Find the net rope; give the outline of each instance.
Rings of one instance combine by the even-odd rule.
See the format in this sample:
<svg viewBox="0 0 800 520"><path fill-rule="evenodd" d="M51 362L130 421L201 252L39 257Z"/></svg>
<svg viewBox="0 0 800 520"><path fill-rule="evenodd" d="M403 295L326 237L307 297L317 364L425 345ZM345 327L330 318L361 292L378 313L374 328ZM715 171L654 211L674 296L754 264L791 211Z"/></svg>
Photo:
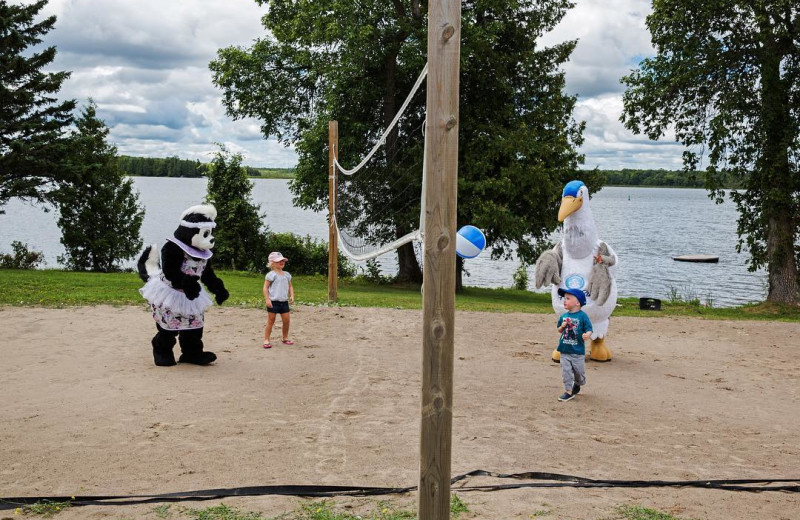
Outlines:
<svg viewBox="0 0 800 520"><path fill-rule="evenodd" d="M339 183L336 173L340 172L347 176L352 176L366 165L380 148L386 144L387 137L398 123L415 95L421 86L427 74L427 63L421 72L409 94L391 122L378 139L368 154L362 159L358 165L351 169L344 168L338 161L338 150L334 150L334 184L336 188L333 195L334 199L333 203L334 213L331 217L336 228L340 250L353 260L358 262L370 260L395 250L404 245L411 242L422 242L424 233L424 225L425 211L424 207L425 195L425 183L427 144L426 140L423 149L422 174L422 183L419 224L418 228L397 239L385 244L378 244L360 237L359 235L376 236L369 232L371 226L365 225L356 218L356 222L349 225L347 230L342 228L337 217L339 210ZM424 132L424 122L422 126Z"/></svg>

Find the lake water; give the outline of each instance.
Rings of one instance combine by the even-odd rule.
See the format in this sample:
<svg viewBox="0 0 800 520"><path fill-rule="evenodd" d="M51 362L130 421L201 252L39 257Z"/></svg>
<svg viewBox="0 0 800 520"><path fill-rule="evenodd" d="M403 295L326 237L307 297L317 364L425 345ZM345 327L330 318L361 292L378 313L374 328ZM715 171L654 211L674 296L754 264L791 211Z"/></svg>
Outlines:
<svg viewBox="0 0 800 520"><path fill-rule="evenodd" d="M736 253L736 209L731 201L718 206L708 199L704 190L656 188L608 187L594 195L590 202L602 239L611 245L619 256L617 275L618 290L621 296L667 298L673 290L685 298L695 297L719 307L764 300L766 293L766 274L762 271L751 273L746 269L747 255ZM141 233L145 244L162 243L174 230L181 212L188 207L201 202L206 192L206 178L187 179L136 177L134 181L146 211ZM12 200L5 207L6 215L0 215L0 252L9 253L12 240L20 241L45 254L47 267L58 267L56 257L63 254L56 214ZM327 241L328 233L326 215L294 207L287 180L275 179L254 179L253 200L267 214L266 223L272 231L296 233ZM477 258L464 262L470 275L464 278L465 285L484 287L510 287L519 260L492 260L485 251ZM718 264L675 262L672 257L684 254L712 254L720 257ZM392 274L396 267L394 255L383 256L380 265L385 274ZM528 271L533 282L533 268Z"/></svg>

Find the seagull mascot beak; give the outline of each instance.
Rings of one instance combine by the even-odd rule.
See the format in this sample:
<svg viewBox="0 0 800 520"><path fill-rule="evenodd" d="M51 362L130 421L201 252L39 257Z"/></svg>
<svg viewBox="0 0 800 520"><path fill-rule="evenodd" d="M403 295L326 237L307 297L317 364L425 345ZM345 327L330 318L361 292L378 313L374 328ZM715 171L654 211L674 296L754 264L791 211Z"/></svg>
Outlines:
<svg viewBox="0 0 800 520"><path fill-rule="evenodd" d="M563 222L567 217L575 212L581 208L583 203L583 196L572 197L574 196L563 196L561 204L558 214L558 221Z"/></svg>

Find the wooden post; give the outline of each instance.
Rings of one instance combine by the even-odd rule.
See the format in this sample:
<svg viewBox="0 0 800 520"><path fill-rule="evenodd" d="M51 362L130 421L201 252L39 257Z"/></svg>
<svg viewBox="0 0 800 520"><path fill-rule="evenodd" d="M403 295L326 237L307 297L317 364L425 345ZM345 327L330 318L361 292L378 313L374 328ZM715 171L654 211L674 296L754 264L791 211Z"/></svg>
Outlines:
<svg viewBox="0 0 800 520"><path fill-rule="evenodd" d="M329 121L329 231L329 247L328 270L328 302L338 302L338 238L336 218L336 207L337 187L336 183L337 175L336 167L334 161L338 156L338 121Z"/></svg>
<svg viewBox="0 0 800 520"><path fill-rule="evenodd" d="M457 203L459 64L461 20L461 0L429 0L426 143L427 147L425 190L426 210L424 248L422 389L421 416L419 503L418 520L449 520L451 461L455 280L456 212Z"/></svg>

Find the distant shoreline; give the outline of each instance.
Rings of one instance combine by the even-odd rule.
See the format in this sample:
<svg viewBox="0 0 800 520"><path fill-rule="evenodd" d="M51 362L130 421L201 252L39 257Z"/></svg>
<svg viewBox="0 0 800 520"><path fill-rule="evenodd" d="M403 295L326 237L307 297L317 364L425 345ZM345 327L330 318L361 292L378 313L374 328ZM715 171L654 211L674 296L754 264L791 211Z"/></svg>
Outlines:
<svg viewBox="0 0 800 520"><path fill-rule="evenodd" d="M624 184L618 184L605 184L602 188L611 187L634 188L665 188L688 189L695 189L702 190L706 188L699 186L658 185ZM269 171L259 175L247 175L252 179L279 179L290 180L295 178L295 174L291 173L275 171ZM205 176L179 176L175 177L162 175L157 176L126 174L130 177L151 178L183 178L187 179L202 178ZM736 189L727 187L723 189ZM272 169L263 169L267 171Z"/></svg>
<svg viewBox="0 0 800 520"><path fill-rule="evenodd" d="M699 171L691 172L680 170L650 169L625 169L589 170L580 170L575 174L594 177L599 181L601 175L605 186L644 187L674 187L702 189L705 185L704 173ZM196 178L203 177L209 164L196 160L182 159L176 156L164 158L138 157L121 155L118 157L120 169L128 175L148 177L175 177ZM248 176L252 178L283 179L294 179L296 167L285 168L271 167L257 167L242 165ZM719 180L724 189L736 189L742 185L742 179L728 176Z"/></svg>

